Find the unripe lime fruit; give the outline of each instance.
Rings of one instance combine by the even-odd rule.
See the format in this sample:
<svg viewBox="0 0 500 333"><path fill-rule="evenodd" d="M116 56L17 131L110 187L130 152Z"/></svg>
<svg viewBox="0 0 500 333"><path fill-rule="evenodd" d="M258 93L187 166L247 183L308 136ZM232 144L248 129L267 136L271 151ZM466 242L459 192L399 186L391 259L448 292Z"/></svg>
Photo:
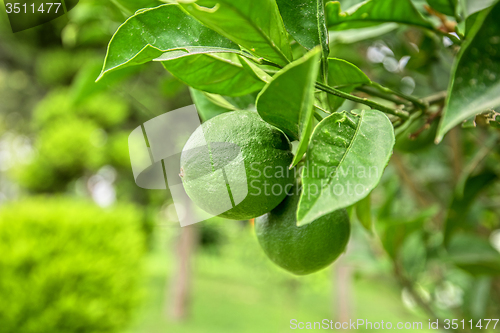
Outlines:
<svg viewBox="0 0 500 333"><path fill-rule="evenodd" d="M254 218L268 212L274 208L283 200L293 184L294 174L289 169L293 156L289 139L278 129L263 121L255 111L234 111L219 115L202 124L191 136L183 149L181 156L181 170L180 174L186 192L193 202L208 213L227 218L240 220Z"/></svg>
<svg viewBox="0 0 500 333"><path fill-rule="evenodd" d="M300 227L296 223L296 211L300 195L295 193L285 199L282 203L269 213L255 220L255 231L260 244L266 254L275 264L296 275L306 275L317 271L331 264L344 251L349 239L350 233L349 217L346 210L342 209L323 216L311 223Z"/></svg>

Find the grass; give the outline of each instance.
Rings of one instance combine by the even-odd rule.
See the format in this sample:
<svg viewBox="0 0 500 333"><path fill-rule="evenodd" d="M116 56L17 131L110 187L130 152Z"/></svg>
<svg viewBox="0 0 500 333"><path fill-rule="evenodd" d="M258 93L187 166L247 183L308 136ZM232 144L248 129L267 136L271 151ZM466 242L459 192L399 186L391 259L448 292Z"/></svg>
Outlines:
<svg viewBox="0 0 500 333"><path fill-rule="evenodd" d="M174 253L172 244L175 238L175 228L158 229L158 246L149 256L147 263L146 295L144 304L134 323L126 333L163 333L167 332L182 333L277 333L298 331L290 329L290 320L295 319L302 322L312 322L327 319L336 321L338 313L335 307L335 278L334 269L330 268L306 277L295 277L277 267L268 260L260 249L251 229L242 227L238 223L224 221L225 240L214 250L198 249L193 261L193 274L190 309L190 316L184 322L172 322L166 314L166 303L168 303L168 282L174 267ZM424 329L428 321L426 317L407 310L402 303L399 289L393 281L384 274L376 273L385 266L372 260L371 265L377 268L372 269L359 257L345 258L344 262L354 262L359 267L366 267L353 277L351 284L351 317L354 321L359 318L373 322L390 321L395 325L399 322L423 322ZM376 329L360 329L361 332L376 332L381 331ZM414 330L414 332L426 332L426 330Z"/></svg>

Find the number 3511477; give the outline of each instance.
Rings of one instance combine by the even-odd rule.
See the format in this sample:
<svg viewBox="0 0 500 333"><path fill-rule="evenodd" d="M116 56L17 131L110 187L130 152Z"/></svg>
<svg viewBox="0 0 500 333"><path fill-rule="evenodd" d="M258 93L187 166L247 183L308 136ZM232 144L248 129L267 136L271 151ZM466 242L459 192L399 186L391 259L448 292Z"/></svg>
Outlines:
<svg viewBox="0 0 500 333"><path fill-rule="evenodd" d="M22 13L26 14L31 13L47 13L45 14L54 13L58 13L61 7L61 3L43 3L35 5L34 3L29 4L23 3L5 3L6 9L7 14L15 13L14 14Z"/></svg>
<svg viewBox="0 0 500 333"><path fill-rule="evenodd" d="M455 330L460 328L462 329L469 328L473 330L476 329L496 329L499 319L481 319L476 322L472 320L467 321L465 320L458 321L457 319L449 320L451 319L444 319L444 329L451 329Z"/></svg>

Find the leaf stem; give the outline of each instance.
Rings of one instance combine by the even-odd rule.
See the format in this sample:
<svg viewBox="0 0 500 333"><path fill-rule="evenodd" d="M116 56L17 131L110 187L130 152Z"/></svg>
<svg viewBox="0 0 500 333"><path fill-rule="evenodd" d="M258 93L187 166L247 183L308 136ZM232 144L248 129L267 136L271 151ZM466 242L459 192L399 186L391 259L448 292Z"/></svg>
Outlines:
<svg viewBox="0 0 500 333"><path fill-rule="evenodd" d="M356 91L357 90L364 93L389 101L397 105L400 105L411 106L411 103L397 98L383 93L377 90L369 89L370 88L364 86L356 87Z"/></svg>
<svg viewBox="0 0 500 333"><path fill-rule="evenodd" d="M419 109L425 112L428 108L428 104L417 98L412 96L407 95L403 93L391 89L381 85L381 84L372 81L371 86L385 93L395 95L410 102Z"/></svg>
<svg viewBox="0 0 500 333"><path fill-rule="evenodd" d="M448 92L446 91L442 91L432 95L425 98L424 97L424 101L428 104L431 105L444 103L448 95Z"/></svg>
<svg viewBox="0 0 500 333"><path fill-rule="evenodd" d="M371 100L346 93L342 91L317 82L316 83L316 88L323 91L336 96L346 99L351 100L358 103L366 105L383 112L399 117L405 120L409 119L409 115L408 112L402 110L390 108Z"/></svg>

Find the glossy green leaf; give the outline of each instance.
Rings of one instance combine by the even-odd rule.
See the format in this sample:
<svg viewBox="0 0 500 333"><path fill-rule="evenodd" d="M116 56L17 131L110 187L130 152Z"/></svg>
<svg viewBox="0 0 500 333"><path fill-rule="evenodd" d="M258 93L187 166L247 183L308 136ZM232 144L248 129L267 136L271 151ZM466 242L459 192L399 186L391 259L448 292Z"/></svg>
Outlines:
<svg viewBox="0 0 500 333"><path fill-rule="evenodd" d="M488 240L481 238L478 235L461 233L456 235L452 238L448 247L448 253L452 262L458 267L476 276L483 275L500 275L500 253L490 244Z"/></svg>
<svg viewBox="0 0 500 333"><path fill-rule="evenodd" d="M263 88L265 83L257 79L246 70L241 64L238 57L232 54L196 54L162 62L163 66L173 75L181 81L194 88L200 90L215 94L231 96L240 96L248 94Z"/></svg>
<svg viewBox="0 0 500 333"><path fill-rule="evenodd" d="M329 53L328 31L326 26L324 0L298 0L294 1L286 0L276 0L286 28L296 41L307 49L311 49L319 45L322 48L324 57L327 57Z"/></svg>
<svg viewBox="0 0 500 333"><path fill-rule="evenodd" d="M410 0L369 0L359 5L355 6L343 13L341 9L340 2L336 1L327 3L326 8L327 26L332 30L342 30L358 28L362 28L382 23L392 22L417 26L430 29L433 28L430 22L423 18Z"/></svg>
<svg viewBox="0 0 500 333"><path fill-rule="evenodd" d="M128 12L133 14L134 13L138 10L140 9L156 7L157 6L162 5L165 3L158 0L112 0L118 7Z"/></svg>
<svg viewBox="0 0 500 333"><path fill-rule="evenodd" d="M191 96L194 103L202 121L204 122L220 114L232 111L237 109L235 107L221 96L219 95L214 95L210 94L191 88L190 89Z"/></svg>
<svg viewBox="0 0 500 333"><path fill-rule="evenodd" d="M245 56L246 54L240 50L224 48L215 47L193 46L186 47L180 48L163 53L158 57L151 60L156 61L166 61L199 54L229 53L241 55Z"/></svg>
<svg viewBox="0 0 500 333"><path fill-rule="evenodd" d="M379 37L395 30L399 27L397 23L384 23L379 25L370 27L354 29L345 30L341 31L331 31L329 38L330 43L335 44L349 44L356 43L360 41L366 40Z"/></svg>
<svg viewBox="0 0 500 333"><path fill-rule="evenodd" d="M187 15L177 4L168 4L154 8L141 11L137 13L120 26L109 43L107 53L102 71L98 79L102 78L105 74L124 67L142 64L150 61L169 51L198 46L228 50L240 51L238 46L229 40L204 26L195 19Z"/></svg>
<svg viewBox="0 0 500 333"><path fill-rule="evenodd" d="M328 74L328 82L330 86L337 88L347 93L351 93L356 87L365 84L370 84L371 80L356 66L344 60L335 58L329 58L328 61L329 65ZM332 111L336 110L346 101L343 98L331 95L328 95L328 100Z"/></svg>
<svg viewBox="0 0 500 333"><path fill-rule="evenodd" d="M371 197L369 194L368 196L361 200L355 205L356 215L358 219L362 225L365 229L366 230L371 233L373 232L373 221L371 209Z"/></svg>
<svg viewBox="0 0 500 333"><path fill-rule="evenodd" d="M276 3L274 0L259 0L245 1L223 0L184 0L178 2L193 16L208 27L258 55L279 65L285 65L292 60L292 56L287 34Z"/></svg>
<svg viewBox="0 0 500 333"><path fill-rule="evenodd" d="M329 70L328 79L329 85L336 88L350 86L357 86L365 84L370 84L371 80L367 76L366 74L353 64L348 62L342 59L332 58L328 58L329 66Z"/></svg>
<svg viewBox="0 0 500 333"><path fill-rule="evenodd" d="M257 109L261 117L267 122L281 129L294 140L300 141L292 166L296 165L301 159L307 148L312 130L314 111L313 105L314 101L315 82L318 76L319 67L320 51L318 47L309 52L303 57L291 63L277 73L261 92L257 100Z"/></svg>
<svg viewBox="0 0 500 333"><path fill-rule="evenodd" d="M298 226L307 224L324 215L339 209L352 205L364 198L376 187L391 156L395 140L393 126L385 114L376 110L356 110L354 114L344 112L332 114L319 123L313 132L306 157L306 164L302 172L303 189L297 213Z"/></svg>
<svg viewBox="0 0 500 333"><path fill-rule="evenodd" d="M457 4L457 0L426 0L429 5L434 9L443 14L451 16L455 16L455 13Z"/></svg>
<svg viewBox="0 0 500 333"><path fill-rule="evenodd" d="M262 81L263 82L268 83L271 81L272 77L259 67L252 61L244 57L239 56L240 61L243 67L252 75L258 80Z"/></svg>
<svg viewBox="0 0 500 333"><path fill-rule="evenodd" d="M453 74L450 84L447 102L440 124L436 141L441 141L445 134L454 127L470 117L492 108L500 106L500 19L500 2L490 10L480 14L475 23L468 38L468 42L462 48L453 69Z"/></svg>
<svg viewBox="0 0 500 333"><path fill-rule="evenodd" d="M460 0L464 9L465 16L467 17L471 15L489 7L494 4L498 0Z"/></svg>
<svg viewBox="0 0 500 333"><path fill-rule="evenodd" d="M475 23L480 13L481 12L477 12L473 14L472 14L469 16L467 18L464 23L465 23L465 35L467 39L470 35L470 32L474 26Z"/></svg>

